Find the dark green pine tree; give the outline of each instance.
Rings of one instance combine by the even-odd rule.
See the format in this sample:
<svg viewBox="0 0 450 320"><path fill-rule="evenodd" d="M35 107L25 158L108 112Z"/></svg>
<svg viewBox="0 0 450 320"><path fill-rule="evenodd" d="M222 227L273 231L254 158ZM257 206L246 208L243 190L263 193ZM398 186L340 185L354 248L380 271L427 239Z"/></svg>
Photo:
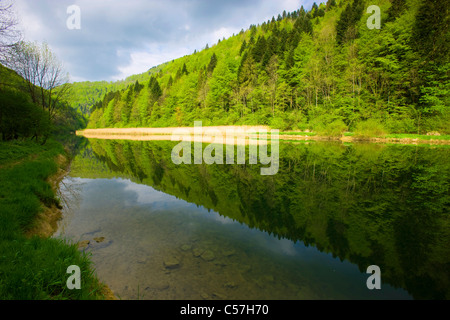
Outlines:
<svg viewBox="0 0 450 320"><path fill-rule="evenodd" d="M295 51L294 47L293 49L292 47L287 54L286 57L285 63L287 68L289 69L293 67L295 63L294 57Z"/></svg>
<svg viewBox="0 0 450 320"><path fill-rule="evenodd" d="M356 25L362 17L364 8L364 4L362 0L354 0L352 4L348 4L341 14L341 16L336 25L337 37L336 39L337 45L340 45L347 41L352 40L357 38L357 34Z"/></svg>
<svg viewBox="0 0 450 320"><path fill-rule="evenodd" d="M140 84L138 80L137 79L134 85L134 91L135 93L139 93L142 89L143 87L144 86Z"/></svg>
<svg viewBox="0 0 450 320"><path fill-rule="evenodd" d="M337 33L336 37L336 41L338 45L342 44L346 38L346 34L350 21L350 14L351 16L350 9L350 5L346 5L348 6L343 10L339 19L337 22L336 27L336 33Z"/></svg>
<svg viewBox="0 0 450 320"><path fill-rule="evenodd" d="M243 67L245 63L248 58L248 51L245 51L242 57L241 62L239 66L237 74L237 78L240 79L243 68Z"/></svg>
<svg viewBox="0 0 450 320"><path fill-rule="evenodd" d="M364 4L363 0L354 0L354 1L352 5L352 24L354 25L361 20L364 10L365 7Z"/></svg>
<svg viewBox="0 0 450 320"><path fill-rule="evenodd" d="M170 88L173 84L173 80L172 76L170 76L167 84L167 88Z"/></svg>
<svg viewBox="0 0 450 320"><path fill-rule="evenodd" d="M184 63L181 71L181 75L188 75L189 73L186 66L186 63Z"/></svg>
<svg viewBox="0 0 450 320"><path fill-rule="evenodd" d="M238 54L242 55L242 54L247 48L247 43L245 39L244 40L242 44L240 49L240 53Z"/></svg>
<svg viewBox="0 0 450 320"><path fill-rule="evenodd" d="M389 9L388 13L388 17L386 22L389 22L394 20L397 18L405 11L406 7L406 0L391 0L392 5L391 6Z"/></svg>
<svg viewBox="0 0 450 320"><path fill-rule="evenodd" d="M102 108L105 109L108 105L110 101L114 99L115 95L115 92L111 91L107 93L106 94L103 100L102 104Z"/></svg>
<svg viewBox="0 0 450 320"><path fill-rule="evenodd" d="M445 113L444 110L448 109L448 101L450 94L448 87L450 70L450 39L449 16L448 11L450 4L450 0L428 0L423 2L418 11L413 29L412 40L411 46L418 54L420 58L419 65L420 88L419 109L424 116L439 116Z"/></svg>
<svg viewBox="0 0 450 320"><path fill-rule="evenodd" d="M324 12L323 8L319 8L317 12L317 15L315 16L319 17L323 17L325 14L325 10Z"/></svg>
<svg viewBox="0 0 450 320"><path fill-rule="evenodd" d="M316 3L315 1L312 6L311 13L312 11L313 17L314 18L318 17L317 16L318 10L319 8L317 4Z"/></svg>
<svg viewBox="0 0 450 320"><path fill-rule="evenodd" d="M326 4L326 11L328 11L332 8L336 6L336 1L334 0L328 0Z"/></svg>
<svg viewBox="0 0 450 320"><path fill-rule="evenodd" d="M449 56L450 34L449 27L450 18L448 12L450 5L450 0L429 0L423 1L422 5L419 9L413 31L412 43L413 47L420 55L424 60L435 61L439 61L448 60Z"/></svg>
<svg viewBox="0 0 450 320"><path fill-rule="evenodd" d="M217 57L215 53L213 53L213 54L208 65L207 70L207 71L210 75L214 70L217 65L218 59L217 61Z"/></svg>
<svg viewBox="0 0 450 320"><path fill-rule="evenodd" d="M266 40L264 36L259 36L256 43L254 47L253 46L252 55L253 59L257 62L260 62L262 59L264 55L266 48Z"/></svg>
<svg viewBox="0 0 450 320"><path fill-rule="evenodd" d="M308 15L303 9L303 6L300 11L300 12L299 16L294 24L295 29L297 30L300 35L303 31L305 33L311 34L313 29L311 21Z"/></svg>
<svg viewBox="0 0 450 320"><path fill-rule="evenodd" d="M150 92L155 101L161 97L162 95L162 91L157 79L152 76L149 83Z"/></svg>
<svg viewBox="0 0 450 320"><path fill-rule="evenodd" d="M154 83L156 80L153 75L150 77L149 84L150 91L153 87Z"/></svg>

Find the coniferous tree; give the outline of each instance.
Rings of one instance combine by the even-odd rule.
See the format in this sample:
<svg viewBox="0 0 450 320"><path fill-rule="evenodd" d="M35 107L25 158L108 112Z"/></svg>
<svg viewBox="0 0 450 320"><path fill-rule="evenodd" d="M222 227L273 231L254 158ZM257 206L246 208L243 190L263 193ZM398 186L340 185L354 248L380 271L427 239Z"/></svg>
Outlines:
<svg viewBox="0 0 450 320"><path fill-rule="evenodd" d="M150 92L153 98L156 100L160 97L162 96L162 92L161 88L157 79L152 76L150 80L149 86Z"/></svg>
<svg viewBox="0 0 450 320"><path fill-rule="evenodd" d="M264 36L259 36L256 43L254 47L253 46L252 55L253 59L257 62L260 62L263 57L266 47L266 40Z"/></svg>
<svg viewBox="0 0 450 320"><path fill-rule="evenodd" d="M207 72L211 74L214 70L217 65L217 57L215 53L213 53L213 54L208 65Z"/></svg>
<svg viewBox="0 0 450 320"><path fill-rule="evenodd" d="M189 73L187 69L186 63L184 63L181 71L181 75L188 75Z"/></svg>
<svg viewBox="0 0 450 320"><path fill-rule="evenodd" d="M304 32L305 33L311 34L313 29L312 24L309 17L304 10L303 12L301 12L294 25L294 28L300 33Z"/></svg>
<svg viewBox="0 0 450 320"><path fill-rule="evenodd" d="M328 0L326 4L326 11L328 11L332 9L332 8L336 6L336 1L334 0Z"/></svg>
<svg viewBox="0 0 450 320"><path fill-rule="evenodd" d="M448 111L450 91L449 87L450 61L449 51L450 47L449 17L448 12L450 0L430 0L428 1L423 1L416 18L413 31L412 46L420 58L419 66L420 88L419 110L420 115L429 116L440 116ZM418 125L418 133L420 130L420 122Z"/></svg>
<svg viewBox="0 0 450 320"><path fill-rule="evenodd" d="M173 80L172 76L170 76L167 84L167 88L170 88L173 84Z"/></svg>
<svg viewBox="0 0 450 320"><path fill-rule="evenodd" d="M364 7L362 0L354 0L352 4L348 4L342 13L340 18L337 23L336 27L337 35L337 44L340 45L345 42L355 39L357 36L356 24L361 18L363 13Z"/></svg>
<svg viewBox="0 0 450 320"><path fill-rule="evenodd" d="M391 0L392 5L391 6L389 9L388 13L388 17L387 22L395 20L397 18L405 11L406 7L406 0Z"/></svg>
<svg viewBox="0 0 450 320"><path fill-rule="evenodd" d="M242 55L242 54L247 48L247 43L245 39L244 40L241 46L239 54Z"/></svg>
<svg viewBox="0 0 450 320"><path fill-rule="evenodd" d="M311 13L312 11L313 17L314 18L318 17L317 16L318 9L319 9L317 4L315 1L312 6Z"/></svg>
<svg viewBox="0 0 450 320"><path fill-rule="evenodd" d="M449 30L449 22L450 20L448 12L450 4L450 0L426 0L428 1L423 1L416 18L413 33L413 46L417 52L419 52L422 57L432 60L448 59L449 55L450 35Z"/></svg>

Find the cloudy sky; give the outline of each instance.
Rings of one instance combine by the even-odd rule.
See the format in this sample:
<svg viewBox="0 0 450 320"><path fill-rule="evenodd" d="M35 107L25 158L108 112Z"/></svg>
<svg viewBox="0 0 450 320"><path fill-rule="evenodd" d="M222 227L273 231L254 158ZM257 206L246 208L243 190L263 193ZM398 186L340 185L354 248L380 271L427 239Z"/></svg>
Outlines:
<svg viewBox="0 0 450 320"><path fill-rule="evenodd" d="M285 11L290 12L296 10L302 5L309 11L314 0L151 0L15 0L15 9L20 20L20 27L27 41L47 42L52 50L64 64L73 81L121 80L130 75L144 72L152 67L204 48L206 44L214 44L219 39L226 38L253 24L261 23ZM80 29L69 29L66 24L73 14L66 11L71 4L80 7Z"/></svg>

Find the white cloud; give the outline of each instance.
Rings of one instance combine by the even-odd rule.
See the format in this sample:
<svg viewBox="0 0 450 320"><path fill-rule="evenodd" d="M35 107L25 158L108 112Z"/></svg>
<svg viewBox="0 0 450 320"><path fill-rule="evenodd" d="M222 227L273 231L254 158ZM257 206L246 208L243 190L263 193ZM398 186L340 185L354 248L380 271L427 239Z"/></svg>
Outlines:
<svg viewBox="0 0 450 320"><path fill-rule="evenodd" d="M280 13L298 9L303 2L306 9L311 8L312 0L231 0L227 1L211 0L169 0L165 1L149 0L42 0L38 1L16 0L15 4L26 40L39 42L46 41L49 46L64 63L73 79L94 80L117 80L132 74L144 72L153 66L191 53L195 50L201 50L207 43L211 45L223 38L248 28L250 24L259 24ZM68 16L67 7L74 4L81 8L81 30L68 30L66 24Z"/></svg>
<svg viewBox="0 0 450 320"><path fill-rule="evenodd" d="M213 41L211 42L216 42L220 39L221 41L224 37L226 38L230 37L234 34L235 34L239 33L240 29L234 28L221 27L220 29L214 31L213 34Z"/></svg>
<svg viewBox="0 0 450 320"><path fill-rule="evenodd" d="M114 80L122 80L131 75L143 73L153 67L188 54L193 53L190 49L182 47L165 51L166 48L156 48L156 46L150 46L148 50L144 51L127 52L123 51L119 51L118 54L120 56L129 56L131 61L127 65L118 66L119 73L111 78Z"/></svg>

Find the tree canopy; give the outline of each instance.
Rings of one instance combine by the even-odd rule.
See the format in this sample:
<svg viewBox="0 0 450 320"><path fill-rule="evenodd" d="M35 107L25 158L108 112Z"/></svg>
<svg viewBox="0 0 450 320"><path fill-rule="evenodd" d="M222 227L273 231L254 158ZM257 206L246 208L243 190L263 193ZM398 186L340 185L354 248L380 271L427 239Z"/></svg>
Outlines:
<svg viewBox="0 0 450 320"><path fill-rule="evenodd" d="M370 3L381 8L381 29L368 29L366 22L372 14L366 12L369 2L362 0L342 0L316 4L308 11L302 7L294 12L284 13L260 25L251 25L249 29L193 54L172 61L158 67L158 72L148 72L141 91L126 99L132 83L120 88L111 102L108 97L101 98L90 118L89 127L142 127L191 126L194 120L202 120L205 125L257 124L273 126L283 130L319 130L333 123L344 129L353 130L358 123L370 119L390 133L426 133L430 131L449 133L450 116L449 107L448 0L436 1L410 0L377 0ZM135 117L127 116L125 105Z"/></svg>

